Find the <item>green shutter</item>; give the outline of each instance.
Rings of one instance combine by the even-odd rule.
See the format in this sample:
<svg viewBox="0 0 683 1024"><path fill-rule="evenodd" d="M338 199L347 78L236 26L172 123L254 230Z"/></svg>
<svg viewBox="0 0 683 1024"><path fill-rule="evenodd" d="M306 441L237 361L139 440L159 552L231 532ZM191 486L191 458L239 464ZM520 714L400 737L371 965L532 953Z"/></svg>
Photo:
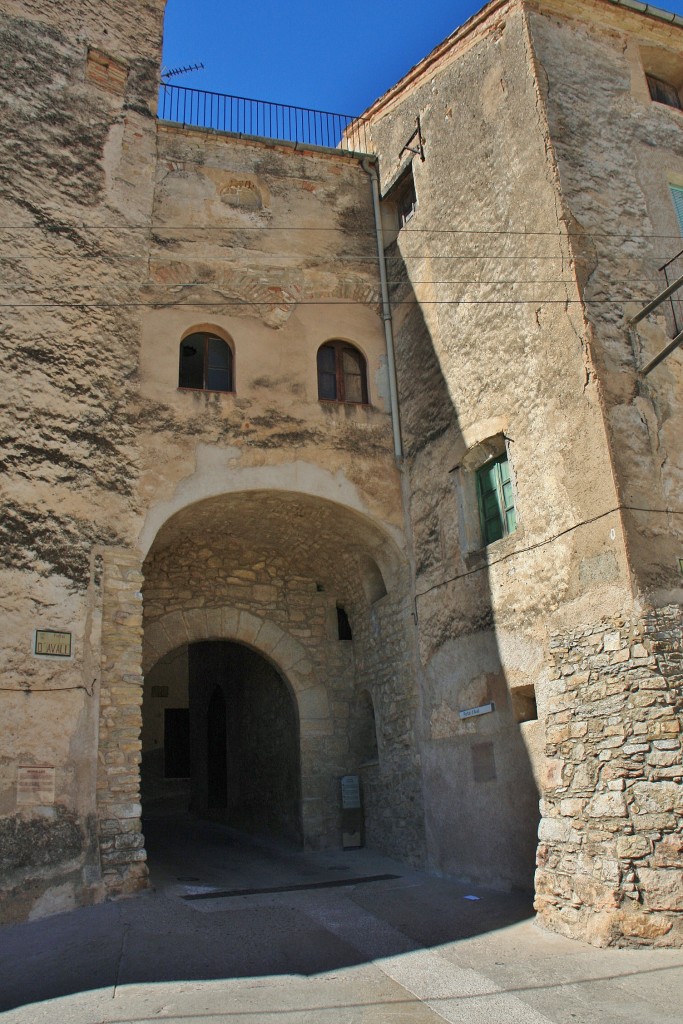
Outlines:
<svg viewBox="0 0 683 1024"><path fill-rule="evenodd" d="M516 528L516 514L509 462L505 454L481 467L477 472L477 488L481 525L484 544L488 544L513 532Z"/></svg>
<svg viewBox="0 0 683 1024"><path fill-rule="evenodd" d="M683 234L683 188L681 187L670 185L670 191L679 226L679 230L682 236Z"/></svg>

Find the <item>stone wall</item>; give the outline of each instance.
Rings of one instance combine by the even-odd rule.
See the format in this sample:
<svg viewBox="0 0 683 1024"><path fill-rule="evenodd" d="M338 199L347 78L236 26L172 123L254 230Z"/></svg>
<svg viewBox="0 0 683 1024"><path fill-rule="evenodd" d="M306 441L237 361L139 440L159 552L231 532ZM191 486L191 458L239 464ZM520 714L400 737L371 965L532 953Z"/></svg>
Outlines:
<svg viewBox="0 0 683 1024"><path fill-rule="evenodd" d="M145 265L138 260L137 229L151 211L156 93L164 0L146 0L133 6L87 0L58 5L42 0L6 0L0 13L2 115L4 127L0 195L4 233L2 241L3 277L0 292L3 305L14 303L1 327L6 383L1 420L3 493L0 520L3 691L0 695L3 739L0 761L0 829L4 854L0 884L3 921L52 913L103 897L97 838L96 777L100 664L98 550L103 546L130 545L138 527L130 505L137 478L136 432L130 420L138 319L135 309ZM54 793L26 803L19 799L19 770L36 766L54 770ZM71 657L43 659L33 653L36 628L71 633ZM114 74L109 78L102 72L108 59Z"/></svg>
<svg viewBox="0 0 683 1024"><path fill-rule="evenodd" d="M597 945L680 944L683 933L683 843L680 836L683 817L683 763L681 757L681 713L683 709L683 649L681 609L676 606L652 611L638 620L619 619L556 635L550 640L555 672L546 686L546 776L536 882L536 906L542 923L572 937L587 937Z"/></svg>
<svg viewBox="0 0 683 1024"><path fill-rule="evenodd" d="M130 894L146 886L147 874L140 821L141 814L139 767L141 758L142 650L142 576L139 558L134 553L107 550L103 556L102 661L99 698L100 712L98 755L97 798L102 876L107 896Z"/></svg>

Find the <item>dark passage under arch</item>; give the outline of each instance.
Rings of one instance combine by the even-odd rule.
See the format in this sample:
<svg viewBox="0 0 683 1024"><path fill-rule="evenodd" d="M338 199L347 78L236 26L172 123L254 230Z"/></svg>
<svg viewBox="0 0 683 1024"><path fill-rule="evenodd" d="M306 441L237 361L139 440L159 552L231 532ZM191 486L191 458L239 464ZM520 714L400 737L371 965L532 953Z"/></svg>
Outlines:
<svg viewBox="0 0 683 1024"><path fill-rule="evenodd" d="M300 843L301 837L299 730L296 704L287 684L267 659L241 644L228 641L207 641L190 644L161 660L147 676L143 709L143 747L142 786L145 814L154 809L187 810L253 834L278 836ZM171 777L163 769L169 762L164 749L171 739L167 727L170 717L161 704L172 706L176 716L184 712L190 718L186 738L189 775L185 781Z"/></svg>

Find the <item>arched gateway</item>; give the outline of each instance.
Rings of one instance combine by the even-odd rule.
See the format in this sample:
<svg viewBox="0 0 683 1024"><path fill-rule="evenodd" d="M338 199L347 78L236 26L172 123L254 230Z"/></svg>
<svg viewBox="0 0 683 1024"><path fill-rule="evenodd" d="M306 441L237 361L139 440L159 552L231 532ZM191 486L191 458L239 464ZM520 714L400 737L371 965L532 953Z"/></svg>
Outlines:
<svg viewBox="0 0 683 1024"><path fill-rule="evenodd" d="M290 492L257 491L210 497L176 512L160 529L139 571L128 552L105 564L104 638L113 621L111 656L103 674L100 723L99 810L102 859L109 892L131 891L145 883L144 844L140 822L140 755L144 802L179 800L196 812L248 829L297 838L310 848L341 846L340 776L361 775L367 842L407 858L418 859L422 844L422 809L413 733L417 701L406 617L407 569L394 542L371 520L333 502ZM355 725L360 694L370 694L377 715L377 757L368 760L366 736ZM368 589L368 564L387 586Z"/></svg>

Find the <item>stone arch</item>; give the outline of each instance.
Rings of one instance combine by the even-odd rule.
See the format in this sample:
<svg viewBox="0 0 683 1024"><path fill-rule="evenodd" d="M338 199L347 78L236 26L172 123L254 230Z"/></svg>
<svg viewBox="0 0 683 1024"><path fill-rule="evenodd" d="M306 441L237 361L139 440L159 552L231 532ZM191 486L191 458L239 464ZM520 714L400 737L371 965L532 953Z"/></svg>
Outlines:
<svg viewBox="0 0 683 1024"><path fill-rule="evenodd" d="M143 674L149 671L158 660L178 647L202 641L227 640L243 644L255 650L273 664L290 688L297 705L302 735L308 722L319 723L330 715L325 686L317 683L312 662L304 646L275 623L245 610L237 610L232 607L213 607L170 612L146 625L143 646Z"/></svg>
<svg viewBox="0 0 683 1024"><path fill-rule="evenodd" d="M236 464L236 449L204 444L197 444L195 472L179 482L170 498L151 506L138 540L143 557L147 556L160 532L178 515L208 499L231 499L246 495L254 496L271 494L288 495L334 507L342 513L356 516L358 525L364 527L363 545L378 565L389 587L406 559L402 555L405 545L401 526L378 520L369 509L364 496L357 485L341 474L313 464L296 461L279 465L241 467Z"/></svg>

